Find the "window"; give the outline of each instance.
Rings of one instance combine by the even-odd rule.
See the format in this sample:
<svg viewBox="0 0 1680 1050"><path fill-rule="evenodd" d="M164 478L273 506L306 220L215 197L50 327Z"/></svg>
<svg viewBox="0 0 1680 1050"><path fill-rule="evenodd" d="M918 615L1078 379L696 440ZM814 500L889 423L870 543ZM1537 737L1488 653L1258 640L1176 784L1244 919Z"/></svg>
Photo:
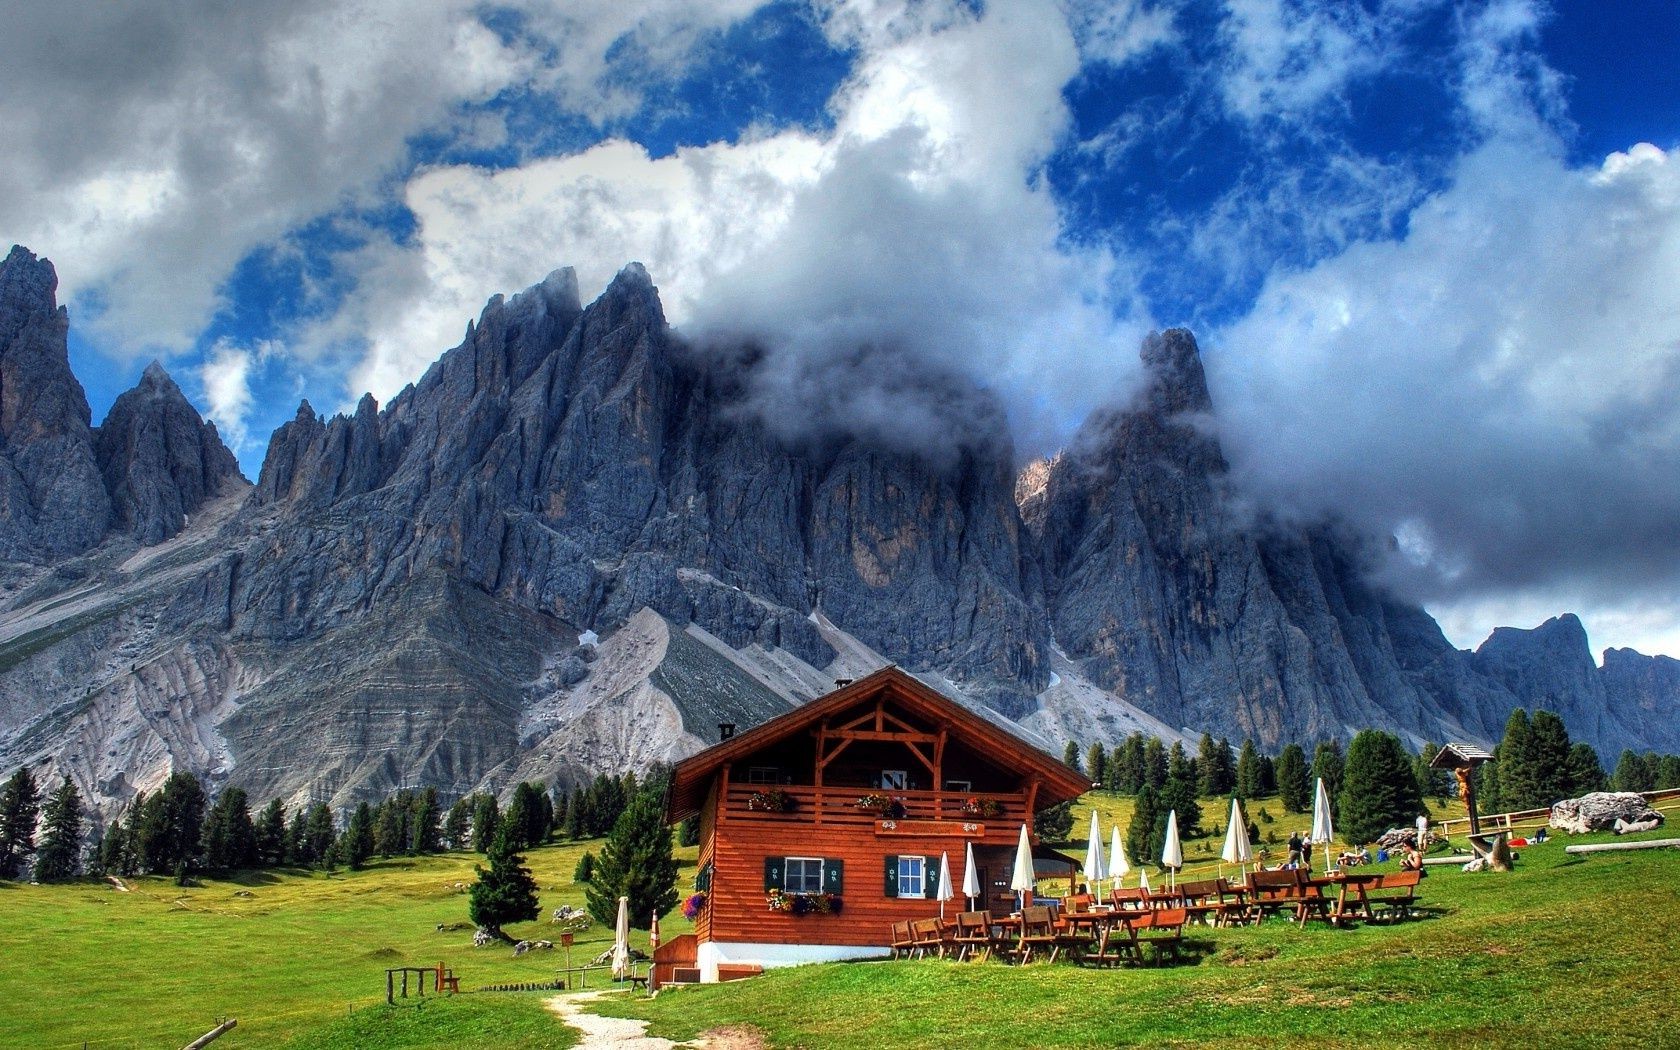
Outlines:
<svg viewBox="0 0 1680 1050"><path fill-rule="evenodd" d="M752 784L763 784L774 785L780 783L780 771L778 767L762 766L754 766L748 768L747 783Z"/></svg>
<svg viewBox="0 0 1680 1050"><path fill-rule="evenodd" d="M908 774L906 770L881 770L880 787L889 790L906 790L908 782Z"/></svg>
<svg viewBox="0 0 1680 1050"><path fill-rule="evenodd" d="M972 782L969 780L946 780L945 785L945 790L949 791L968 792L972 792Z"/></svg>
<svg viewBox="0 0 1680 1050"><path fill-rule="evenodd" d="M784 862L784 877L783 890L788 893L818 893L823 891L823 870L824 862L822 858L787 857Z"/></svg>
<svg viewBox="0 0 1680 1050"><path fill-rule="evenodd" d="M925 887L925 859L920 856L899 856L898 861L898 881L897 896L901 898L921 898L926 896Z"/></svg>

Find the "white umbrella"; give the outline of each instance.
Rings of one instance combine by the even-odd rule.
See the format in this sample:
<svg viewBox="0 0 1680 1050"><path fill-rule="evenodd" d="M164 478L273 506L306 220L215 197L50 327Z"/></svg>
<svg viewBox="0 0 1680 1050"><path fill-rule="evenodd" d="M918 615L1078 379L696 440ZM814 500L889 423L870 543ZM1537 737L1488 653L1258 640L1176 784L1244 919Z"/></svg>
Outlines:
<svg viewBox="0 0 1680 1050"><path fill-rule="evenodd" d="M940 902L940 920L944 919L945 902L954 898L955 894L952 881L948 852L942 852L939 879L935 897Z"/></svg>
<svg viewBox="0 0 1680 1050"><path fill-rule="evenodd" d="M1130 867L1121 837L1120 829L1116 823L1111 829L1110 853L1109 858L1109 873L1115 884L1114 888L1119 889L1125 876L1130 873Z"/></svg>
<svg viewBox="0 0 1680 1050"><path fill-rule="evenodd" d="M1025 908L1025 894L1033 892L1036 886L1031 849L1028 836L1027 824L1023 823L1021 827L1018 845L1011 879L1010 888L1020 894L1020 905Z"/></svg>
<svg viewBox="0 0 1680 1050"><path fill-rule="evenodd" d="M965 874L963 885L963 893L968 898L970 911L974 909L974 899L982 895L982 890L972 848L972 842L967 842L966 847Z"/></svg>
<svg viewBox="0 0 1680 1050"><path fill-rule="evenodd" d="M620 982L630 976L628 900L628 896L619 896L615 930L615 940L612 950L612 978Z"/></svg>
<svg viewBox="0 0 1680 1050"><path fill-rule="evenodd" d="M1253 861L1253 856L1247 831L1247 826L1237 798L1233 797L1229 827L1221 855L1222 861L1237 864L1239 868Z"/></svg>
<svg viewBox="0 0 1680 1050"><path fill-rule="evenodd" d="M1313 844L1324 843L1327 871L1330 866L1330 845L1333 835L1332 817L1329 797L1322 776L1316 782L1313 819L1309 842Z"/></svg>
<svg viewBox="0 0 1680 1050"><path fill-rule="evenodd" d="M1100 883L1106 876L1098 815L1094 807L1092 811L1087 851L1084 863L1085 880L1094 891L1100 893Z"/></svg>
<svg viewBox="0 0 1680 1050"><path fill-rule="evenodd" d="M1170 811L1161 858L1162 865L1169 870L1170 885L1175 883L1176 871L1183 866L1182 849L1176 816L1176 809Z"/></svg>
<svg viewBox="0 0 1680 1050"><path fill-rule="evenodd" d="M1147 893L1150 889L1146 868L1140 868L1140 880L1139 884L1141 889Z"/></svg>

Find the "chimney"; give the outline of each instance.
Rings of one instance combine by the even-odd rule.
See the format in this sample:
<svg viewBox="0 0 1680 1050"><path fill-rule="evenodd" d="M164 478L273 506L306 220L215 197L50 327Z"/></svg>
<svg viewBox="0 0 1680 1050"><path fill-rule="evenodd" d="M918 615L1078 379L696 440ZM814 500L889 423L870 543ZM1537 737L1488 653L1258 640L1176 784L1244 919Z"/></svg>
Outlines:
<svg viewBox="0 0 1680 1050"><path fill-rule="evenodd" d="M718 722L719 738L720 742L729 740L733 737L736 728L736 724L731 722Z"/></svg>

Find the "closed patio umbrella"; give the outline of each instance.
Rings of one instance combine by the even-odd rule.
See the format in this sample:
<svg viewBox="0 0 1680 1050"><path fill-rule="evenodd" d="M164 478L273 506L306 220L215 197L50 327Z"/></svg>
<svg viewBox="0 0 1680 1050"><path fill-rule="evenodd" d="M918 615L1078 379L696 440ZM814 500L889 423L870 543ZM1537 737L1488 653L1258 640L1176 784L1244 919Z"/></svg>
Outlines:
<svg viewBox="0 0 1680 1050"><path fill-rule="evenodd" d="M1222 861L1238 865L1240 870L1245 865L1252 862L1253 856L1249 840L1247 825L1238 799L1233 796L1230 821L1221 856Z"/></svg>
<svg viewBox="0 0 1680 1050"><path fill-rule="evenodd" d="M1146 868L1140 868L1140 880L1139 884L1140 888L1147 892L1151 889L1148 878Z"/></svg>
<svg viewBox="0 0 1680 1050"><path fill-rule="evenodd" d="M1084 866L1085 877L1089 888L1094 892L1100 893L1100 881L1106 878L1098 813L1093 807Z"/></svg>
<svg viewBox="0 0 1680 1050"><path fill-rule="evenodd" d="M1010 888L1018 893L1019 907L1025 907L1025 894L1033 892L1036 886L1031 848L1028 835L1027 826L1024 822L1021 826L1018 845L1011 877Z"/></svg>
<svg viewBox="0 0 1680 1050"><path fill-rule="evenodd" d="M1130 865L1126 855L1119 827L1116 823L1111 829L1109 864L1109 873L1114 882L1114 889L1120 889L1124 878L1130 871Z"/></svg>
<svg viewBox="0 0 1680 1050"><path fill-rule="evenodd" d="M1169 886L1175 885L1177 870L1183 866L1183 856L1175 809L1170 811L1161 858L1162 865L1169 870Z"/></svg>
<svg viewBox="0 0 1680 1050"><path fill-rule="evenodd" d="M1333 835L1332 817L1329 797L1322 776L1316 783L1312 828L1310 834L1309 842L1313 844L1324 843L1327 871L1330 866L1330 845Z"/></svg>
<svg viewBox="0 0 1680 1050"><path fill-rule="evenodd" d="M972 842L967 842L966 847L965 870L963 885L963 893L968 899L969 909L974 910L974 900L982 894L982 888L980 884L978 872L975 862Z"/></svg>
<svg viewBox="0 0 1680 1050"><path fill-rule="evenodd" d="M936 896L940 906L940 918L943 922L944 916L945 902L954 898L955 894L953 885L948 852L942 852L940 870Z"/></svg>
<svg viewBox="0 0 1680 1050"><path fill-rule="evenodd" d="M619 896L615 929L615 940L612 950L612 978L620 982L630 975L628 900L628 896Z"/></svg>

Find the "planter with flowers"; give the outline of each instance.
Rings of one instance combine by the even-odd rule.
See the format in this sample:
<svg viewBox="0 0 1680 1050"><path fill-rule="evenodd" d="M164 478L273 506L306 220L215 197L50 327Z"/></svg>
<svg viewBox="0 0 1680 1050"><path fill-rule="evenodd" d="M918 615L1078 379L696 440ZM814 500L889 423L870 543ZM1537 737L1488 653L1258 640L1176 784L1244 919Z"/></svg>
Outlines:
<svg viewBox="0 0 1680 1050"><path fill-rule="evenodd" d="M682 911L685 918L692 922L696 920L707 904L708 896L705 891L694 893L683 902Z"/></svg>
<svg viewBox="0 0 1680 1050"><path fill-rule="evenodd" d="M875 814L878 818L889 819L901 819L907 814L903 799L890 797L876 793L869 793L858 798L853 805L858 809Z"/></svg>
<svg viewBox="0 0 1680 1050"><path fill-rule="evenodd" d="M840 914L843 905L842 898L838 895L826 892L810 893L786 893L778 888L768 891L766 900L768 909L773 912L787 913L795 916L833 914Z"/></svg>
<svg viewBox="0 0 1680 1050"><path fill-rule="evenodd" d="M980 799L976 797L969 797L962 803L960 808L963 815L990 818L1000 817L1003 812L1003 806L998 801L991 799Z"/></svg>
<svg viewBox="0 0 1680 1050"><path fill-rule="evenodd" d="M756 791L748 795L746 807L749 811L760 812L783 813L790 812L796 808L795 800L787 793L779 788L771 788L766 790Z"/></svg>

